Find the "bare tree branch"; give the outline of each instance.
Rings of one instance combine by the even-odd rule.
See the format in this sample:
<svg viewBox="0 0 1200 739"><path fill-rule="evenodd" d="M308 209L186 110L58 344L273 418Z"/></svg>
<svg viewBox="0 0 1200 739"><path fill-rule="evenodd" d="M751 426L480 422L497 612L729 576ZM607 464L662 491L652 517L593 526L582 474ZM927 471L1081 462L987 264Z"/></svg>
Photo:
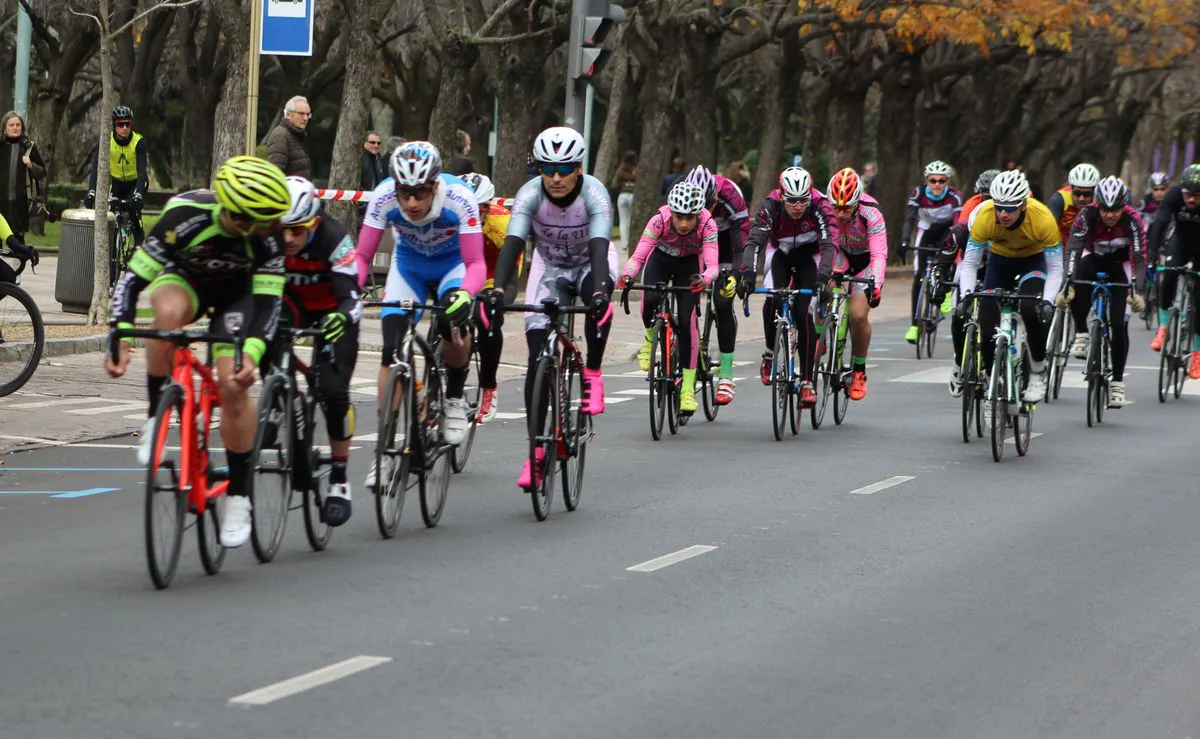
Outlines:
<svg viewBox="0 0 1200 739"><path fill-rule="evenodd" d="M471 43L481 43L477 39L484 37L495 28L506 15L522 2L522 0L505 0L491 15L475 33Z"/></svg>
<svg viewBox="0 0 1200 739"><path fill-rule="evenodd" d="M478 36L471 36L466 39L467 42L474 45L495 45L513 43L548 36L553 34L558 30L554 27L548 27L536 31L520 34L508 36L482 38Z"/></svg>

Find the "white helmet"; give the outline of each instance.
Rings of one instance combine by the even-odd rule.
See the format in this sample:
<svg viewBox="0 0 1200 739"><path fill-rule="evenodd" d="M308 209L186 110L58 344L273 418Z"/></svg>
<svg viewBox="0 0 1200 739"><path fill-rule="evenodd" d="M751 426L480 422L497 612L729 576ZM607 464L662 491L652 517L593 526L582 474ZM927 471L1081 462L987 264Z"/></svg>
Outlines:
<svg viewBox="0 0 1200 739"><path fill-rule="evenodd" d="M1070 170L1067 178L1069 186L1084 188L1094 188L1099 182L1101 178L1101 173L1096 167L1089 163L1080 163Z"/></svg>
<svg viewBox="0 0 1200 739"><path fill-rule="evenodd" d="M991 198L999 204L1017 204L1024 203L1030 196L1030 186L1023 172L1019 170L1009 170L999 173L992 181L990 187Z"/></svg>
<svg viewBox="0 0 1200 739"><path fill-rule="evenodd" d="M551 164L568 163L582 163L586 150L586 144L581 134L570 127L556 126L547 129L540 133L534 141L533 150L534 159L538 162Z"/></svg>
<svg viewBox="0 0 1200 739"><path fill-rule="evenodd" d="M1171 180L1165 172L1158 171L1151 174L1148 179L1147 186L1151 188L1158 187L1166 187Z"/></svg>
<svg viewBox="0 0 1200 739"><path fill-rule="evenodd" d="M1103 179L1096 185L1095 200L1100 207L1110 211L1120 209L1129 202L1129 190L1123 181L1113 175Z"/></svg>
<svg viewBox="0 0 1200 739"><path fill-rule="evenodd" d="M705 203L704 191L698 186L690 182L682 180L673 185L667 196L667 205L673 213L688 215L698 214L703 210Z"/></svg>
<svg viewBox="0 0 1200 739"><path fill-rule="evenodd" d="M282 217L281 222L283 226L291 226L308 222L321 213L321 201L317 194L317 188L307 179L297 176L290 176L286 178L291 203L289 211Z"/></svg>
<svg viewBox="0 0 1200 739"><path fill-rule="evenodd" d="M948 177L953 173L953 168L945 162L940 160L935 160L928 163L924 169L924 176L928 177L932 175L940 175Z"/></svg>
<svg viewBox="0 0 1200 739"><path fill-rule="evenodd" d="M475 192L477 203L480 205L487 203L495 197L495 187L491 180L485 175L477 173L469 173L462 176L462 178Z"/></svg>
<svg viewBox="0 0 1200 739"><path fill-rule="evenodd" d="M812 183L811 176L807 170L799 167L789 167L781 172L778 180L782 196L786 199L811 198Z"/></svg>
<svg viewBox="0 0 1200 739"><path fill-rule="evenodd" d="M683 180L700 188L702 192L706 202L714 198L716 193L716 185L714 176L707 168L702 165L698 165L686 175Z"/></svg>
<svg viewBox="0 0 1200 739"><path fill-rule="evenodd" d="M390 157L389 166L390 173L398 187L419 187L436 182L442 166L441 155L432 143L425 141L410 141L401 145Z"/></svg>

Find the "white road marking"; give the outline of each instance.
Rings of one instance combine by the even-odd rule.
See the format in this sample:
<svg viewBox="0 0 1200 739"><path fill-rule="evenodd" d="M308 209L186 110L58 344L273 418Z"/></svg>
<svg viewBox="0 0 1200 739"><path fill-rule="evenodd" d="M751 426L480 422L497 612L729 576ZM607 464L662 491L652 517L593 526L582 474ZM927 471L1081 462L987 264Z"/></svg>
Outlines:
<svg viewBox="0 0 1200 739"><path fill-rule="evenodd" d="M228 703L241 705L256 706L265 705L310 689L321 686L391 661L390 657L360 655L326 667L231 698Z"/></svg>
<svg viewBox="0 0 1200 739"><path fill-rule="evenodd" d="M1006 439L1006 443L1015 445L1015 438L1009 434ZM1030 439L1036 438L1044 434L1041 432L1032 432L1030 435Z"/></svg>
<svg viewBox="0 0 1200 739"><path fill-rule="evenodd" d="M17 435L0 435L0 439L38 443L58 446L65 445L67 442L41 438Z"/></svg>
<svg viewBox="0 0 1200 739"><path fill-rule="evenodd" d="M98 403L108 403L109 401L100 397L77 397L73 398L61 398L53 400L28 402L6 405L5 410L28 409L32 409L70 405L82 405Z"/></svg>
<svg viewBox="0 0 1200 739"><path fill-rule="evenodd" d="M627 571L649 573L717 549L717 546L703 545L696 545L626 568Z"/></svg>
<svg viewBox="0 0 1200 739"><path fill-rule="evenodd" d="M640 396L649 396L651 391L647 388L632 388L634 389L629 389L617 391L617 393L621 395Z"/></svg>
<svg viewBox="0 0 1200 739"><path fill-rule="evenodd" d="M857 495L870 495L915 479L915 476L899 475L853 490L848 494Z"/></svg>
<svg viewBox="0 0 1200 739"><path fill-rule="evenodd" d="M127 400L123 401L112 401L103 406L92 408L86 408L68 409L64 412L77 415L98 415L112 413L123 413L137 409L145 409L146 405L146 401L142 400ZM144 412L140 417L145 418Z"/></svg>

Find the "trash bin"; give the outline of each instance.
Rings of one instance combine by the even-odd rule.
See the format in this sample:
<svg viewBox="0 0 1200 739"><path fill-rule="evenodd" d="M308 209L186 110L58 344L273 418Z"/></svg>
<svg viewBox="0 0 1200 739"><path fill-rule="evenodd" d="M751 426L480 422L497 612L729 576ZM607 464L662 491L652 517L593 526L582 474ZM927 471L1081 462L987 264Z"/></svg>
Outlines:
<svg viewBox="0 0 1200 739"><path fill-rule="evenodd" d="M95 211L91 209L67 209L61 215L61 233L55 287L55 298L61 305L64 312L86 314L91 304L94 279L94 231ZM108 226L110 243L114 237L116 220L109 213Z"/></svg>

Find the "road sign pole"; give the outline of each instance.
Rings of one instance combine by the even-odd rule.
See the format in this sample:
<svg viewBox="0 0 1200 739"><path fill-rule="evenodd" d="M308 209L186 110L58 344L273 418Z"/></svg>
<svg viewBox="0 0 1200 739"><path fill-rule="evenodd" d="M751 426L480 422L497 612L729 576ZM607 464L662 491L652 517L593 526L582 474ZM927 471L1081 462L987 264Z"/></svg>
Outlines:
<svg viewBox="0 0 1200 739"><path fill-rule="evenodd" d="M257 114L260 66L262 16L264 0L251 0L250 35L250 48L249 52L246 106L246 121L247 119L245 146L247 155L254 155L257 147Z"/></svg>
<svg viewBox="0 0 1200 739"><path fill-rule="evenodd" d="M568 52L568 71L566 83L566 98L563 124L580 132L584 131L585 97L579 78L581 73L577 51L583 44L583 26L586 9L586 0L573 0L572 6Z"/></svg>

